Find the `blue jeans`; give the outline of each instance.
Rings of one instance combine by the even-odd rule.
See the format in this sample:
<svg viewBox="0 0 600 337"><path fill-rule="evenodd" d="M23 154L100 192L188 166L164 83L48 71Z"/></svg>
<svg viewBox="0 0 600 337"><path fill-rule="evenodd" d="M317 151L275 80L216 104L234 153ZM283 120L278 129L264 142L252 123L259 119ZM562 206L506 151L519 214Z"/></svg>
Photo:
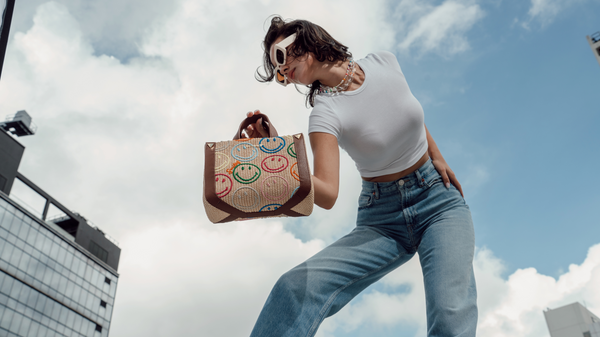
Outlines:
<svg viewBox="0 0 600 337"><path fill-rule="evenodd" d="M428 336L475 336L477 320L476 289L473 271L474 241L474 231L469 208L456 188L447 189L432 163L429 161L416 171L397 181L381 183L363 182L363 187L359 200L357 226L354 230L282 276L274 286L263 308L250 337L281 337L314 336L321 322L338 311L364 289L409 260L418 252L423 273L426 299Z"/></svg>

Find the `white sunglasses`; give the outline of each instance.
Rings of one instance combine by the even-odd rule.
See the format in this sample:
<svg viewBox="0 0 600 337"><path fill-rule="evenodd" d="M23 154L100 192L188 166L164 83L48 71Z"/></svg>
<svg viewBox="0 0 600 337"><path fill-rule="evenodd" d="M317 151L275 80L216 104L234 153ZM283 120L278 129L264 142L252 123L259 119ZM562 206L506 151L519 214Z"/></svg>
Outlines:
<svg viewBox="0 0 600 337"><path fill-rule="evenodd" d="M287 52L286 48L295 41L296 37L296 32L275 45L274 50L275 55L274 59L276 64L275 73L276 71L275 81L283 86L287 86L289 83L287 77L280 71L280 67L286 65L287 56Z"/></svg>

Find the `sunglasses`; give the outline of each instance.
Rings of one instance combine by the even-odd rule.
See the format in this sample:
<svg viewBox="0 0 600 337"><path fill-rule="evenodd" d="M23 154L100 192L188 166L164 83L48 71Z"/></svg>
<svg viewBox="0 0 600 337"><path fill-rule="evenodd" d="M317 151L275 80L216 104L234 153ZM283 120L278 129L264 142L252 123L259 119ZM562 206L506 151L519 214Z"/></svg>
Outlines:
<svg viewBox="0 0 600 337"><path fill-rule="evenodd" d="M287 47L295 41L296 37L296 32L275 45L274 50L275 55L274 59L276 64L275 70L276 74L275 78L276 82L286 87L289 83L287 77L281 72L280 67L286 65L287 55Z"/></svg>

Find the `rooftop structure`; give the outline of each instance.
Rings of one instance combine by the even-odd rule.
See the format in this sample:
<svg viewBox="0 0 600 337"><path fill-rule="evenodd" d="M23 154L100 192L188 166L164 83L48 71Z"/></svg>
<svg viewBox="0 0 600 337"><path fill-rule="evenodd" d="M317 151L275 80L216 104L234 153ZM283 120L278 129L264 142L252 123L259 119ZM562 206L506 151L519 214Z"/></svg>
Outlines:
<svg viewBox="0 0 600 337"><path fill-rule="evenodd" d="M586 37L588 41L588 42L599 64L600 64L600 31Z"/></svg>
<svg viewBox="0 0 600 337"><path fill-rule="evenodd" d="M24 136L30 135L34 135L37 128L32 122L32 120L28 113L24 110L20 110L14 115L9 115L4 122L0 122L0 126L4 131L9 132L19 137Z"/></svg>
<svg viewBox="0 0 600 337"><path fill-rule="evenodd" d="M576 302L554 309L547 309L544 313L545 318L551 337L600 337L600 318L599 318L580 303Z"/></svg>

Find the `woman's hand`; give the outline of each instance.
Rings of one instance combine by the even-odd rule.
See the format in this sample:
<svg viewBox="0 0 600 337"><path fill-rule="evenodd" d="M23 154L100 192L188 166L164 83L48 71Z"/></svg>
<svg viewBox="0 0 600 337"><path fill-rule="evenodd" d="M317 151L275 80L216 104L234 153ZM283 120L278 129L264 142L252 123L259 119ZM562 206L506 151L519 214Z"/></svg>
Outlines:
<svg viewBox="0 0 600 337"><path fill-rule="evenodd" d="M268 133L267 132L262 125L262 118L259 118L254 124L250 124L247 128L243 130L242 137L247 138L263 138L268 137ZM253 115L260 114L260 110L256 110L253 112L249 112L247 113L247 117L252 117Z"/></svg>
<svg viewBox="0 0 600 337"><path fill-rule="evenodd" d="M457 179L454 173L446 162L443 158L439 158L433 159L432 157L432 163L438 172L441 176L446 187L446 188L450 188L451 182L455 186L464 198L464 196L461 185Z"/></svg>
<svg viewBox="0 0 600 337"><path fill-rule="evenodd" d="M446 162L426 126L425 127L427 140L428 142L428 154L432 161L432 163L442 178L445 186L449 189L451 183L455 186L460 193L464 199L464 195L461 186L456 177L454 173Z"/></svg>

